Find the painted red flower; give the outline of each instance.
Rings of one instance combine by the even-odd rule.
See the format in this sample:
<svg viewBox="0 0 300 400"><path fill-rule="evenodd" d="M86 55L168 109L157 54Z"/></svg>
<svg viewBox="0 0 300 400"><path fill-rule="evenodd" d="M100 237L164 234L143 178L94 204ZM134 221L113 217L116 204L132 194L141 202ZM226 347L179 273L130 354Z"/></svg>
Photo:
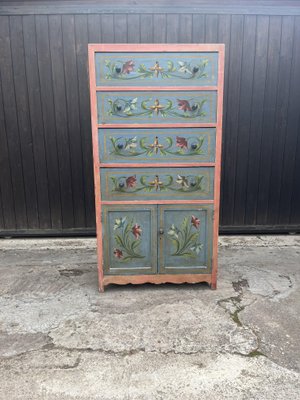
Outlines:
<svg viewBox="0 0 300 400"><path fill-rule="evenodd" d="M136 176L131 176L126 179L126 184L127 188L130 187L128 188L133 188L136 184L137 178L136 180Z"/></svg>
<svg viewBox="0 0 300 400"><path fill-rule="evenodd" d="M115 257L120 259L121 258L123 257L123 253L122 250L118 249L114 249L114 253Z"/></svg>
<svg viewBox="0 0 300 400"><path fill-rule="evenodd" d="M188 111L192 111L191 107L188 101L187 100L183 100L177 99L178 105L178 107L179 109L184 111L184 112Z"/></svg>
<svg viewBox="0 0 300 400"><path fill-rule="evenodd" d="M128 74L134 70L134 66L135 66L134 62L132 60L125 62L123 65L122 69L122 73L126 73Z"/></svg>
<svg viewBox="0 0 300 400"><path fill-rule="evenodd" d="M139 239L139 238L141 235L142 231L141 227L137 224L135 224L132 229L132 232L135 237L135 239Z"/></svg>
<svg viewBox="0 0 300 400"><path fill-rule="evenodd" d="M181 137L177 136L176 139L176 146L182 148L187 148L188 142L187 144L187 140L183 137Z"/></svg>
<svg viewBox="0 0 300 400"><path fill-rule="evenodd" d="M191 223L197 230L199 228L200 224L200 220L194 216L192 214Z"/></svg>

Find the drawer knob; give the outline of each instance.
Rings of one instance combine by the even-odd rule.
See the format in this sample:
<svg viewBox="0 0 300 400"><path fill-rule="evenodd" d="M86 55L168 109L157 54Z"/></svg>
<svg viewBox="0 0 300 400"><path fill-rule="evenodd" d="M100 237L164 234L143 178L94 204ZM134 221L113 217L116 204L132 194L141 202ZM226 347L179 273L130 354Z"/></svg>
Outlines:
<svg viewBox="0 0 300 400"><path fill-rule="evenodd" d="M162 228L159 229L159 234L162 234L160 235L164 234L164 229Z"/></svg>

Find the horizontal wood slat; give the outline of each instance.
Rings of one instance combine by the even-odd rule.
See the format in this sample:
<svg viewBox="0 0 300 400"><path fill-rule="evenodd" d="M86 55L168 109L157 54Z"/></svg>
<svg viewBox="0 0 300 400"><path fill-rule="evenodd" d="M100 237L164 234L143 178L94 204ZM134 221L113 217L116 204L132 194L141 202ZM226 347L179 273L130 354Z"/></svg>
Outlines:
<svg viewBox="0 0 300 400"><path fill-rule="evenodd" d="M190 0L188 4L183 5L181 0L168 1L155 5L145 1L140 1L137 5L135 1L124 1L120 0L112 2L104 1L100 3L89 1L84 3L77 1L70 2L64 1L30 1L23 3L15 1L11 2L6 2L0 5L0 15L64 14L122 14L127 13L134 14L138 13L149 14L158 14L171 12L174 13L174 6L176 9L176 14L185 14L189 12L193 14L242 14L271 15L300 15L300 8L296 1L249 1L218 1L212 2L197 0ZM122 17L120 17L119 24L122 24ZM186 21L187 25L191 22Z"/></svg>

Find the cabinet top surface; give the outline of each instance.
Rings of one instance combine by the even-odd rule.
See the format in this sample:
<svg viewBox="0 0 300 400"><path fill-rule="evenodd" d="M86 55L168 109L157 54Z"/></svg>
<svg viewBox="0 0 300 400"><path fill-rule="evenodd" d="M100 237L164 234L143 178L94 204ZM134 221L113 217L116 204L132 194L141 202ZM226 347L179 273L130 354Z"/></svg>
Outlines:
<svg viewBox="0 0 300 400"><path fill-rule="evenodd" d="M182 44L148 44L130 44L124 43L122 44L108 43L105 44L89 44L89 50L97 52L107 52L112 51L116 52L119 51L138 52L142 51L146 52L161 51L170 52L177 51L181 52L198 51L204 51L215 52L213 51L223 52L225 48L225 44L188 44L190 43Z"/></svg>

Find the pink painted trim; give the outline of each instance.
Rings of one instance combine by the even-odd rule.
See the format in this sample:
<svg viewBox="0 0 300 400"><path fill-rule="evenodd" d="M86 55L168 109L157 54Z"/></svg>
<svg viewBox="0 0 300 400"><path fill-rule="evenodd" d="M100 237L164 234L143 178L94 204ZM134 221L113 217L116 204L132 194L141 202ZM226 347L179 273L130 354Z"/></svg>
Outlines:
<svg viewBox="0 0 300 400"><path fill-rule="evenodd" d="M218 87L217 118L216 141L215 175L214 186L214 211L213 244L212 274L211 288L216 289L217 281L218 255L218 245L219 225L220 203L220 190L221 168L222 133L223 104L224 84L224 69L225 47L224 45L220 45L219 55L218 72Z"/></svg>
<svg viewBox="0 0 300 400"><path fill-rule="evenodd" d="M206 282L211 285L211 274L150 274L148 275L106 275L104 278L104 286L111 284L117 284L122 285L129 284L138 284L151 283L155 284L170 283L178 284L185 283L193 283Z"/></svg>
<svg viewBox="0 0 300 400"><path fill-rule="evenodd" d="M139 168L158 167L166 168L175 167L188 167L192 168L197 167L214 167L216 163L162 163L150 163L146 162L148 163L99 163L98 166L104 168L120 168L124 167L129 168Z"/></svg>
<svg viewBox="0 0 300 400"><path fill-rule="evenodd" d="M167 86L142 86L144 87L139 86L135 87L136 86L98 86L97 88L96 86L96 91L110 91L114 92L115 91L119 92L126 91L179 91L213 91L217 91L218 87L216 86L200 86L202 87L196 86Z"/></svg>
<svg viewBox="0 0 300 400"><path fill-rule="evenodd" d="M212 128L217 126L217 123L169 123L161 124L163 123L151 124L141 124L135 123L137 124L128 123L130 124L98 124L97 127L100 128L153 128L188 128L192 127L199 128L208 128L212 127Z"/></svg>
<svg viewBox="0 0 300 400"><path fill-rule="evenodd" d="M103 264L102 260L103 258L102 235L102 219L100 189L100 171L98 167L98 160L99 150L98 146L97 111L97 105L96 92L94 89L96 84L95 79L95 67L94 52L89 49L88 57L89 65L90 98L91 112L91 118L92 136L93 148L94 170L94 180L95 198L96 220L97 246L98 274L99 285L99 289L102 293L104 291L103 278Z"/></svg>
<svg viewBox="0 0 300 400"><path fill-rule="evenodd" d="M128 43L120 44L111 43L113 44L104 43L106 44L88 44L89 51L98 52L104 51L105 52L143 52L178 52L176 51L183 52L201 51L210 52L221 52L224 48L224 44L178 44L126 44Z"/></svg>
<svg viewBox="0 0 300 400"><path fill-rule="evenodd" d="M118 201L104 201L100 202L104 205L123 204L175 204L214 204L214 200L175 200L169 199L171 200L145 200L135 201L137 200L130 201L126 201L122 200Z"/></svg>

